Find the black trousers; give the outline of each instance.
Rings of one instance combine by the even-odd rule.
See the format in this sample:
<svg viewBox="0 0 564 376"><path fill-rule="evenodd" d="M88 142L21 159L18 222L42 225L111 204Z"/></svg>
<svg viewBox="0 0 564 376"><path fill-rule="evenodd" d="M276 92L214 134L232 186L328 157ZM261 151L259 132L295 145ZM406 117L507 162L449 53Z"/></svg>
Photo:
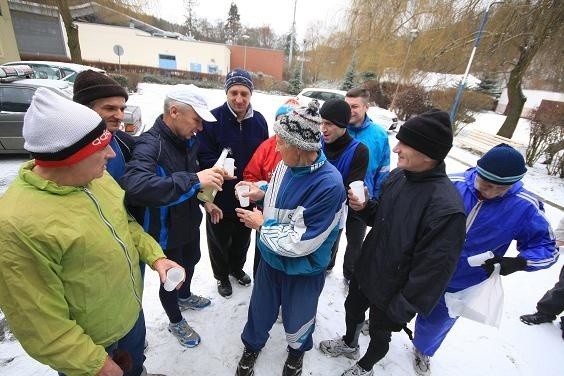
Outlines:
<svg viewBox="0 0 564 376"><path fill-rule="evenodd" d="M159 291L159 297L162 305L171 323L178 323L183 319L178 304L178 298L188 298L191 294L191 281L195 270L195 266L200 259L200 237L198 232L193 241L180 247L166 249L164 252L168 259L172 260L184 267L186 273L186 277L185 281L179 290L166 291L162 282Z"/></svg>
<svg viewBox="0 0 564 376"><path fill-rule="evenodd" d="M359 257L361 249L366 233L367 226L365 223L355 211L351 209L348 212L346 223L346 232L347 244L344 257L343 268L343 276L348 280L352 279L354 272L355 265Z"/></svg>
<svg viewBox="0 0 564 376"><path fill-rule="evenodd" d="M345 308L346 334L344 339L347 344L352 344L357 326L365 321L365 312L370 307L369 320L370 343L365 354L357 363L365 370L371 370L375 363L382 359L387 353L389 349L389 343L391 340L391 334L392 330L385 328L384 322L385 314L381 309L371 304L364 294L360 291L356 278L353 277L350 282L348 295L345 301Z"/></svg>
<svg viewBox="0 0 564 376"><path fill-rule="evenodd" d="M211 223L211 217L208 213L206 216L206 230L209 253L212 269L215 279L220 280L227 280L230 274L237 274L241 272L246 261L246 257L250 242L251 229L246 227L237 217L225 217L217 224Z"/></svg>
<svg viewBox="0 0 564 376"><path fill-rule="evenodd" d="M538 301L537 306L537 311L548 314L557 316L564 311L564 267L563 265L559 276L559 280L552 289L548 290L542 298Z"/></svg>

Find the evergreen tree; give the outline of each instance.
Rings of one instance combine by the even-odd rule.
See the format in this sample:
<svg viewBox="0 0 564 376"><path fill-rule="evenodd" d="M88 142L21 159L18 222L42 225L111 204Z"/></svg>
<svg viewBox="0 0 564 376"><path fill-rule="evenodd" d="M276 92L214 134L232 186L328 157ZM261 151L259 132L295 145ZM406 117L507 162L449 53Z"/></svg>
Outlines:
<svg viewBox="0 0 564 376"><path fill-rule="evenodd" d="M289 81L290 87L289 85L289 90L290 94L295 95L296 95L302 90L303 86L303 82L302 82L299 69L294 69L292 76L292 77Z"/></svg>
<svg viewBox="0 0 564 376"><path fill-rule="evenodd" d="M497 78L495 74L490 73L486 73L482 79L479 85L480 91L484 92L493 96L496 98L499 98L501 94L500 83L499 79Z"/></svg>
<svg viewBox="0 0 564 376"><path fill-rule="evenodd" d="M340 88L342 90L348 91L349 90L354 87L355 87L355 78L357 74L356 71L356 63L354 59L353 60L348 67L346 72L345 73L344 79Z"/></svg>
<svg viewBox="0 0 564 376"><path fill-rule="evenodd" d="M229 12L227 20L225 24L225 29L227 39L227 43L232 44L236 43L241 31L240 15L239 14L237 5L232 1Z"/></svg>
<svg viewBox="0 0 564 376"><path fill-rule="evenodd" d="M375 72L371 71L364 71L360 73L360 79L361 83L373 80L377 78L377 74Z"/></svg>

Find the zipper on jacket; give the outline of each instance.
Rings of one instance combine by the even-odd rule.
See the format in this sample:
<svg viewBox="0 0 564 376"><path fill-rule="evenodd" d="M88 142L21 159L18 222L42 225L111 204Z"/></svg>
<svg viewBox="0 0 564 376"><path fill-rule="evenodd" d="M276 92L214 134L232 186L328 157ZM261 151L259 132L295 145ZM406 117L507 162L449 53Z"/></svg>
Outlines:
<svg viewBox="0 0 564 376"><path fill-rule="evenodd" d="M141 299L137 293L136 288L136 284L135 279L133 274L132 263L128 252L125 243L120 239L111 223L107 220L103 213L97 200L92 192L85 187L81 187L84 191L94 203L99 214L101 218L106 225L110 230L113 236L116 240L122 249L126 258L129 268L131 281L132 281L134 295L140 306L142 308L142 303Z"/></svg>
<svg viewBox="0 0 564 376"><path fill-rule="evenodd" d="M480 200L478 200L477 204L474 206L470 212L467 217L466 224L466 232L467 234L469 230L477 216L482 206L484 201Z"/></svg>

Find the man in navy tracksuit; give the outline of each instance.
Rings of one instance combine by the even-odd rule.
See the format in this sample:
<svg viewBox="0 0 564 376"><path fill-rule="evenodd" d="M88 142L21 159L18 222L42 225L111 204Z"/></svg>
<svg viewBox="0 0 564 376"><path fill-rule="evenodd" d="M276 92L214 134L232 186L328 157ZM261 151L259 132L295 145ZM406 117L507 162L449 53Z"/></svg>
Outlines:
<svg viewBox="0 0 564 376"><path fill-rule="evenodd" d="M225 171L219 167L200 171L197 162L197 141L194 136L202 127L202 119L213 121L213 117L207 108L207 104L199 89L193 85L176 85L166 95L163 114L157 118L153 127L138 138L133 155L121 180L122 186L126 192L126 200L135 205L146 207L144 222L144 229L158 241L167 257L182 265L186 272L186 279L180 290L166 291L161 283L159 294L161 303L170 321L168 329L184 347L194 347L200 343L200 336L190 327L180 313L187 309L199 310L209 305L211 300L191 293L190 285L195 266L200 258L200 225L202 216L196 196L200 188L210 187L216 189L221 188ZM221 211L212 203L205 203L205 209L216 221L220 219Z"/></svg>
<svg viewBox="0 0 564 376"><path fill-rule="evenodd" d="M463 201L467 215L466 228L466 240L455 271L445 292L457 292L486 280L493 270L495 262L501 265L500 274L504 276L517 271L534 271L547 268L558 260L558 249L555 245L555 240L544 212L543 204L532 194L524 188L521 180L526 172L525 162L521 154L510 146L505 144L501 144L488 151L477 163L477 167L468 169L465 173L450 176ZM415 349L414 367L418 375L430 375L430 358L437 350L457 320L450 317L443 295L435 308L428 314L418 315L415 325L415 336L413 341ZM495 256L480 267L471 267L468 263L467 258L487 251L491 251ZM511 257L504 256L513 240L517 241L518 256Z"/></svg>
<svg viewBox="0 0 564 376"><path fill-rule="evenodd" d="M230 298L232 294L232 287L229 278L231 274L242 286L249 286L251 282L250 278L243 270L250 241L251 230L243 225L238 219L235 213L235 209L238 205L234 192L235 183L241 179L244 170L258 146L268 138L268 130L266 121L262 114L252 108L250 102L253 89L253 83L249 73L241 69L236 69L227 74L225 86L227 101L221 106L216 108L211 111L217 122L203 121L203 131L198 134L200 145L198 156L201 168L210 168L215 164L224 148L229 148L235 161L236 173L239 179L226 182L222 191L218 192L214 201L223 212L223 219L217 223L212 222L210 214L206 218L206 229L210 260L214 276L217 281L219 294L226 298Z"/></svg>
<svg viewBox="0 0 564 376"><path fill-rule="evenodd" d="M323 150L329 162L335 166L341 174L345 190L348 190L349 184L354 181L364 181L369 161L369 152L367 147L361 142L351 137L347 129L351 116L351 110L349 105L346 101L339 99L332 99L325 102L320 109L321 121L322 142ZM331 260L327 270L331 270L334 266L340 238L342 231L341 229L331 251ZM346 222L347 233L352 230L351 228L357 225L357 221L348 219L353 218L346 215Z"/></svg>
<svg viewBox="0 0 564 376"><path fill-rule="evenodd" d="M269 337L269 332L277 318L280 307L288 345L288 356L283 369L283 376L301 376L304 353L313 347L312 336L314 330L318 300L324 285L326 268L330 260L332 247L339 231L339 224L342 220L346 199L341 176L336 168L328 162L321 150L320 137L320 118L315 105L306 109L302 108L282 117L273 125L276 136L276 149L280 152L282 160L277 166L265 192L249 181L238 184L251 186L250 199L263 201L263 212L237 209L238 216L245 225L260 232L259 244L262 260L259 264L249 307L248 319L241 336L245 348L236 372L237 376L249 376L254 374L254 363Z"/></svg>

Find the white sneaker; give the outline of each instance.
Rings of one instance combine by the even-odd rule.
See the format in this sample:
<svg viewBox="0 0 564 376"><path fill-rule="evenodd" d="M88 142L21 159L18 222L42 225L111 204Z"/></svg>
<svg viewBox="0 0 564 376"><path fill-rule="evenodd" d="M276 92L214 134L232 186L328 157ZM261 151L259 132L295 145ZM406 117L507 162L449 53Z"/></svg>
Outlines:
<svg viewBox="0 0 564 376"><path fill-rule="evenodd" d="M345 342L343 338L336 339L326 340L320 342L319 347L320 351L327 355L332 356L330 357L344 356L350 359L354 359L355 360L359 359L359 345L355 348L349 347Z"/></svg>
<svg viewBox="0 0 564 376"><path fill-rule="evenodd" d="M415 372L419 376L429 376L431 375L430 364L430 357L426 355L421 353L418 349L414 348L414 364L413 362Z"/></svg>
<svg viewBox="0 0 564 376"><path fill-rule="evenodd" d="M341 376L372 376L373 374L373 370L365 370L356 363L354 365L341 374Z"/></svg>

